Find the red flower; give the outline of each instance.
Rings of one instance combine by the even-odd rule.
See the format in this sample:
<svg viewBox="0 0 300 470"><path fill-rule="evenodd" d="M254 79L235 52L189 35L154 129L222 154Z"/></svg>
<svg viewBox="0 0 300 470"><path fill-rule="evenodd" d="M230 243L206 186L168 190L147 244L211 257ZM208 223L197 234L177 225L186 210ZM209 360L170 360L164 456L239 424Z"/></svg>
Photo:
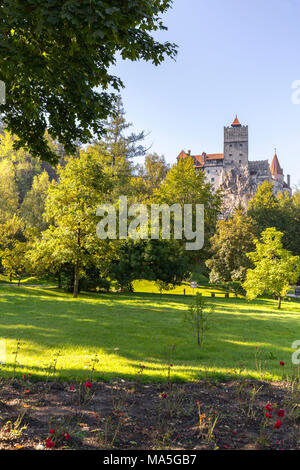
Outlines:
<svg viewBox="0 0 300 470"><path fill-rule="evenodd" d="M168 394L167 396L167 393L162 393L161 396L161 398L167 398Z"/></svg>
<svg viewBox="0 0 300 470"><path fill-rule="evenodd" d="M285 362L281 361L280 360L280 365L283 366L285 366Z"/></svg>
<svg viewBox="0 0 300 470"><path fill-rule="evenodd" d="M278 417L284 417L285 413L285 411L281 409L280 409L277 414Z"/></svg>
<svg viewBox="0 0 300 470"><path fill-rule="evenodd" d="M282 423L280 420L277 420L274 426L275 429L279 429L281 427Z"/></svg>
<svg viewBox="0 0 300 470"><path fill-rule="evenodd" d="M173 367L173 364L170 364L170 367Z"/></svg>
<svg viewBox="0 0 300 470"><path fill-rule="evenodd" d="M92 383L90 381L86 381L85 386L85 387L90 389L92 387Z"/></svg>
<svg viewBox="0 0 300 470"><path fill-rule="evenodd" d="M49 433L52 434L56 433L55 432L55 430L51 429L50 429Z"/></svg>
<svg viewBox="0 0 300 470"><path fill-rule="evenodd" d="M74 386L70 386L69 390L70 388L70 391L74 391L75 389L75 387Z"/></svg>
<svg viewBox="0 0 300 470"><path fill-rule="evenodd" d="M46 438L46 448L53 448L55 444L56 443L52 441L50 436L47 440Z"/></svg>
<svg viewBox="0 0 300 470"><path fill-rule="evenodd" d="M272 417L271 413L265 413L265 417L269 419L272 418Z"/></svg>
<svg viewBox="0 0 300 470"><path fill-rule="evenodd" d="M268 403L265 407L266 410L270 412L271 411L273 410L273 407L269 404Z"/></svg>
<svg viewBox="0 0 300 470"><path fill-rule="evenodd" d="M26 390L24 390L24 394L26 394L30 393L30 390L28 389Z"/></svg>
<svg viewBox="0 0 300 470"><path fill-rule="evenodd" d="M63 433L62 435L65 440L68 440L70 437L69 433Z"/></svg>

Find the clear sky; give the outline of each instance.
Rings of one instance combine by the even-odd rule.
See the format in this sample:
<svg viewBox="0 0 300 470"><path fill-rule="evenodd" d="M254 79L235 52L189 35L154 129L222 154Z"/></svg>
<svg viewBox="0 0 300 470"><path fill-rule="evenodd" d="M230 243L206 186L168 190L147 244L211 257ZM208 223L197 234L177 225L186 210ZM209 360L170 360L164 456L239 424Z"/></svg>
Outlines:
<svg viewBox="0 0 300 470"><path fill-rule="evenodd" d="M275 147L285 174L291 174L293 184L300 184L300 105L292 104L292 83L300 78L300 0L174 0L173 8L165 17L165 24L170 30L159 35L161 39L177 43L179 47L177 61L168 59L161 65L156 67L149 63L139 62L119 61L113 71L122 78L126 86L122 94L128 120L134 123L135 130L146 130L151 132L148 142L153 143L151 151L165 155L167 161L173 164L181 149L191 149L192 154L223 152L223 127L231 124L237 112L240 123L249 125L249 160L272 159Z"/></svg>

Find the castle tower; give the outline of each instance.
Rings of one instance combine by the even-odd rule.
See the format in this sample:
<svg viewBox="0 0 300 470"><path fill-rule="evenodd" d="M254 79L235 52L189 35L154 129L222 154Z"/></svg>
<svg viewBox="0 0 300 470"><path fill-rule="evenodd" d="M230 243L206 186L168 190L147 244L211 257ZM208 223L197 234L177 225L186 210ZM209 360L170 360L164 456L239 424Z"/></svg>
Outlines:
<svg viewBox="0 0 300 470"><path fill-rule="evenodd" d="M272 175L272 178L276 181L283 183L284 179L283 171L279 163L279 161L277 155L276 148L275 150L275 154L273 158L272 162L270 166L270 171Z"/></svg>
<svg viewBox="0 0 300 470"><path fill-rule="evenodd" d="M224 168L225 172L231 169L245 169L248 165L248 126L242 126L237 117L235 119L230 127L224 127Z"/></svg>

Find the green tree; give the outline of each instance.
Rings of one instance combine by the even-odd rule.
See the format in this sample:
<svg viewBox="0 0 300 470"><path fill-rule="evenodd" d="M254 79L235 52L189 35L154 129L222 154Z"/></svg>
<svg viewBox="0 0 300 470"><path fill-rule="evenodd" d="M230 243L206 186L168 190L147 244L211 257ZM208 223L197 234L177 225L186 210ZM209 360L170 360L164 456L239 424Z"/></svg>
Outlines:
<svg viewBox="0 0 300 470"><path fill-rule="evenodd" d="M273 227L269 227L261 235L261 241L255 240L256 251L247 254L247 255L255 267L248 270L246 280L243 285L247 293L248 299L253 299L262 294L269 294L278 297L278 309L281 309L281 300L287 293L290 288L290 284L296 282L299 276L300 268L300 260L299 256L293 256L291 252L283 248L282 241L283 234Z"/></svg>
<svg viewBox="0 0 300 470"><path fill-rule="evenodd" d="M164 156L160 156L156 154L146 154L144 165L138 165L138 174L132 178L132 184L135 190L136 195L140 201L151 198L155 190L157 190L167 175L170 170L169 166L166 162Z"/></svg>
<svg viewBox="0 0 300 470"><path fill-rule="evenodd" d="M242 209L238 209L231 218L224 220L219 220L217 224L217 230L214 236L210 239L211 251L212 257L205 262L210 271L210 282L213 284L222 284L234 281L241 282L245 280L247 269L251 268L251 262L245 254L255 248L254 239L258 233L257 226L254 220L250 217L244 214Z"/></svg>
<svg viewBox="0 0 300 470"><path fill-rule="evenodd" d="M126 131L132 126L132 123L127 122L126 115L123 105L122 99L120 95L118 95L115 100L113 115L105 122L104 129L105 133L102 139L106 150L111 157L111 166L114 167L119 159L122 166L126 160L128 162L136 157L144 156L147 150L141 143L145 139L146 135L144 130L137 134L133 133L127 135Z"/></svg>
<svg viewBox="0 0 300 470"><path fill-rule="evenodd" d="M188 266L187 259L182 248L177 241L167 240L133 240L129 239L124 242L117 241L115 257L111 261L109 274L112 279L116 280L119 287L124 291L133 291L132 282L138 279L145 279L157 282L160 285L169 285L174 286L181 283L188 271Z"/></svg>
<svg viewBox="0 0 300 470"><path fill-rule="evenodd" d="M2 262L2 253L6 250L12 250L14 246L15 242L25 242L26 240L24 222L17 216L19 215L15 214L14 215L0 224L0 272L5 273Z"/></svg>
<svg viewBox="0 0 300 470"><path fill-rule="evenodd" d="M258 189L256 193L249 203L248 211L248 215L254 219L258 227L258 231L261 232L270 227L274 227L283 233L284 235L282 240L284 248L290 250L295 255L300 255L300 247L298 242L300 235L300 208L299 199L296 192L292 197L287 192L283 193L278 193L275 197L273 189L273 184L269 182L264 182Z"/></svg>
<svg viewBox="0 0 300 470"><path fill-rule="evenodd" d="M205 182L205 176L202 171L196 172L192 158L187 158L179 161L178 164L173 165L171 169L157 190L156 189L150 202L161 204L167 203L168 205L179 204L183 210L185 204L199 204L203 204L205 209L204 224L204 236L206 241L214 234L218 217L221 212L221 195L219 191L213 192L210 184ZM208 258L209 254L207 245L199 252L198 251L190 252L189 255L192 263L201 264L203 260ZM193 209L193 217L195 220L195 209Z"/></svg>
<svg viewBox="0 0 300 470"><path fill-rule="evenodd" d="M48 225L44 219L43 216L45 209L45 204L49 182L49 178L47 172L43 171L40 175L34 177L32 187L30 191L28 191L21 206L20 211L22 219L27 223L30 227L35 228L40 232L46 229Z"/></svg>
<svg viewBox="0 0 300 470"><path fill-rule="evenodd" d="M59 167L59 181L50 183L46 204L45 216L48 221L53 221L53 225L43 235L47 241L48 248L50 239L54 250L51 256L55 261L60 258L60 264L71 264L73 268L74 280L73 296L78 297L80 278L85 276L85 270L95 263L104 242L98 239L96 235L96 227L98 220L96 216L96 209L103 201L103 196L109 186L109 181L103 177L103 171L100 159L88 152L82 151L79 158L71 157L65 167Z"/></svg>
<svg viewBox="0 0 300 470"><path fill-rule="evenodd" d="M15 181L19 195L19 202L22 202L26 194L31 188L34 176L38 175L42 171L39 159L31 157L28 152L23 149L15 150L14 145L16 138L7 132L5 132L1 135L0 150L0 161L7 161L14 165Z"/></svg>
<svg viewBox="0 0 300 470"><path fill-rule="evenodd" d="M15 179L15 171L13 163L3 159L0 163L0 199L1 203L0 208L0 223L3 223L17 213L19 205L19 195L17 185Z"/></svg>
<svg viewBox="0 0 300 470"><path fill-rule="evenodd" d="M171 7L172 0L109 0L82 0L20 1L2 0L0 12L0 79L5 82L7 90L6 105L0 106L7 128L19 138L15 143L18 148L25 147L33 157L39 156L43 159L55 163L58 159L58 155L50 149L45 133L47 127L50 135L64 145L67 154L74 153L78 141L84 143L90 141L95 134L99 135L103 130L102 120L107 118L112 110L114 94L107 91L109 88L119 91L123 85L120 79L110 73L111 66L115 64L117 53L124 59L152 61L156 65L160 64L166 56L174 57L176 53L176 46L168 42L160 43L150 33L166 29L160 17Z"/></svg>
<svg viewBox="0 0 300 470"><path fill-rule="evenodd" d="M114 113L112 117L106 121L104 126L105 134L101 140L95 142L89 146L89 152L101 157L104 173L108 175L112 180L112 184L110 192L107 196L107 202L115 203L118 199L120 195L125 195L132 198L136 192L135 186L131 184L131 179L134 173L134 166L132 160L135 156L143 156L147 149L141 144L145 137L145 133L134 134L134 133L128 135L128 130L133 124L126 122L126 117L121 98L122 97L118 96L115 103Z"/></svg>
<svg viewBox="0 0 300 470"><path fill-rule="evenodd" d="M74 289L74 266L67 252L64 257L62 254L64 243L68 241L60 238L63 232L56 227L50 226L48 230L43 231L40 237L36 237L32 244L31 248L26 252L26 265L28 273L42 277L46 279L52 279L54 276L57 280L59 289L64 286L69 290Z"/></svg>
<svg viewBox="0 0 300 470"><path fill-rule="evenodd" d="M11 282L13 277L17 277L18 281L18 285L19 285L23 274L25 274L26 260L26 252L28 248L26 242L22 242L17 240L15 240L10 248L6 248L1 254L2 265L4 269L5 274L9 276Z"/></svg>

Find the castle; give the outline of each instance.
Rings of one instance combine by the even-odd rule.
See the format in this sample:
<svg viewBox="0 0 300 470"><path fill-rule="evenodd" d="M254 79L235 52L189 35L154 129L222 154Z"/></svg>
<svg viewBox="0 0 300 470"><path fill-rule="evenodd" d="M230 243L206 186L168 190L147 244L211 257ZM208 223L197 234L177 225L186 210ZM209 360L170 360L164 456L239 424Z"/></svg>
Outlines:
<svg viewBox="0 0 300 470"><path fill-rule="evenodd" d="M237 116L230 127L224 127L224 153L208 154L204 152L200 155L191 155L191 151L186 152L182 150L178 156L177 161L183 158L192 157L196 170L200 170L204 171L207 181L211 184L213 190L222 189L224 197L224 213L230 213L239 204L246 207L249 200L263 181L272 181L275 194L286 191L291 195L290 176L287 174L287 182L284 181L284 175L277 156L276 151L270 166L268 160L252 161L248 161L248 154L249 150L248 141L248 126L241 126Z"/></svg>

